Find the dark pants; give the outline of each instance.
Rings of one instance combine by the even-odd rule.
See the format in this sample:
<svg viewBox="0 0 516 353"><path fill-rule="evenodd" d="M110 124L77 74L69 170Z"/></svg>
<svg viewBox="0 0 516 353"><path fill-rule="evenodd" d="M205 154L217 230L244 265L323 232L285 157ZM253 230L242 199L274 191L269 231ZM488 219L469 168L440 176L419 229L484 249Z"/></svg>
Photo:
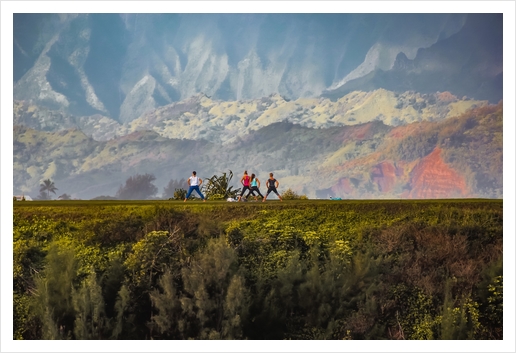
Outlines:
<svg viewBox="0 0 516 353"><path fill-rule="evenodd" d="M260 197L264 198L264 197L261 193L258 187L256 186L252 186L247 196L251 195L254 196L255 196L254 191L256 191Z"/></svg>
<svg viewBox="0 0 516 353"><path fill-rule="evenodd" d="M266 196L267 196L272 192L273 192L277 195L279 196L279 194L275 186L271 186L273 187L269 187L267 191Z"/></svg>
<svg viewBox="0 0 516 353"><path fill-rule="evenodd" d="M251 191L250 190L249 186L244 186L241 192L240 196L242 197L246 190L247 190ZM249 194L248 195L249 197Z"/></svg>

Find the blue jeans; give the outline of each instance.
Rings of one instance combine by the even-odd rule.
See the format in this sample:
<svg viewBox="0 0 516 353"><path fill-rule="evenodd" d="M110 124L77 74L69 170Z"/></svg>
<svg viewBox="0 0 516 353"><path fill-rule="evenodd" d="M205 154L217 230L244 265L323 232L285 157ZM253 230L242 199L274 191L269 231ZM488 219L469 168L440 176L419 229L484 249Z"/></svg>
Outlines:
<svg viewBox="0 0 516 353"><path fill-rule="evenodd" d="M203 200L204 200L204 196L201 192L198 185L194 185L196 186L190 186L186 196L185 198L188 199L191 194L194 190L200 195Z"/></svg>

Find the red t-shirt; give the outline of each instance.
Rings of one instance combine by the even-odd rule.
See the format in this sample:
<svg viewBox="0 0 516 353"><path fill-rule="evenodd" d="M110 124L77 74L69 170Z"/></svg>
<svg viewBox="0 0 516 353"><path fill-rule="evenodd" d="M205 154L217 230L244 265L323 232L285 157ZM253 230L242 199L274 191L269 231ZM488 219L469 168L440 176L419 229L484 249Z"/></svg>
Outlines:
<svg viewBox="0 0 516 353"><path fill-rule="evenodd" d="M246 186L250 186L250 177L247 175L243 177L243 185Z"/></svg>

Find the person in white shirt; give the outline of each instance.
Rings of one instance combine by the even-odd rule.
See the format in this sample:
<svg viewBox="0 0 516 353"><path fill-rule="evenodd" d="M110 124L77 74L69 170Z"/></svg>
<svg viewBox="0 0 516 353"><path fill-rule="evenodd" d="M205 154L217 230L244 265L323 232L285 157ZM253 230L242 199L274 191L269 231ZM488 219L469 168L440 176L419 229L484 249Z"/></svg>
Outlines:
<svg viewBox="0 0 516 353"><path fill-rule="evenodd" d="M201 192L199 188L202 184L202 179L196 176L196 171L192 171L192 176L187 180L189 187L187 194L184 200L185 203L189 197L194 190L197 192L204 202L206 201L205 197L204 196Z"/></svg>

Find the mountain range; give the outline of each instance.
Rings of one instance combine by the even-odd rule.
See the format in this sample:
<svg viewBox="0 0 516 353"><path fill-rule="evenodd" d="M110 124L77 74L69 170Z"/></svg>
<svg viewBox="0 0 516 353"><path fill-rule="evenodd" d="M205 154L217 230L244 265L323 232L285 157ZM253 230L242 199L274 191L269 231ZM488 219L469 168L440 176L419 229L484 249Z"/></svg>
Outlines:
<svg viewBox="0 0 516 353"><path fill-rule="evenodd" d="M172 119L203 116L201 107L205 106L218 112L230 103L222 101L216 103L203 95L153 111L144 129L129 129L130 125L121 126L102 117L85 125L85 117L75 118L19 102L15 111L14 144L14 182L15 192L35 195L41 179L52 179L62 191L79 198L90 198L101 195L114 195L127 178L136 174L150 173L156 175L156 185L163 188L172 178L177 180L189 176L192 169L197 170L202 178L233 170L237 175L246 169L265 180L271 170L281 182L281 186L312 197L375 198L426 198L479 197L500 198L503 192L502 177L503 148L502 144L503 104L492 105L482 101L461 101L448 93L438 94L433 111L447 112L439 119L429 114L425 121L423 112L436 97L426 95L425 106L414 122L392 125L388 119L377 119L361 122L371 109L364 105L356 113L358 124L347 125L317 126L317 115L312 120L292 122L280 115L263 126L243 132L230 139L222 139L229 134L215 125L208 129L213 140L166 136L168 121L164 116L167 112ZM95 127L101 123L118 131L126 131L122 136L95 138ZM336 107L324 100L312 109L324 117ZM379 91L370 94L369 104L379 104L384 96L391 97L393 92ZM266 111L278 108L272 103L261 115L274 116ZM274 96L268 99L288 105L283 98ZM388 105L377 108L385 112L390 111ZM404 97L411 101L418 101L407 93ZM178 106L189 108L178 114ZM53 120L60 123L53 126L47 123ZM235 118L235 124L244 122ZM191 119L197 125L200 120ZM173 127L172 131L184 131Z"/></svg>
<svg viewBox="0 0 516 353"><path fill-rule="evenodd" d="M371 91L381 88L396 92L415 91L422 93L449 92L456 96L488 101L495 104L502 99L503 14L14 14L14 99L28 101L79 116L101 114L122 123L130 122L150 110L203 93L215 99L227 101L256 99L276 93L288 99L324 96L336 100L353 91Z"/></svg>
<svg viewBox="0 0 516 353"><path fill-rule="evenodd" d="M172 179L186 178L195 168L203 178L231 170L238 175L246 169L265 180L272 170L280 181L280 189L291 188L310 197L375 198L395 198L502 197L502 144L503 110L502 14L14 14L13 121L14 193L36 196L42 179L52 179L60 191L85 200L100 195L113 195L130 175L152 173L160 190Z"/></svg>

